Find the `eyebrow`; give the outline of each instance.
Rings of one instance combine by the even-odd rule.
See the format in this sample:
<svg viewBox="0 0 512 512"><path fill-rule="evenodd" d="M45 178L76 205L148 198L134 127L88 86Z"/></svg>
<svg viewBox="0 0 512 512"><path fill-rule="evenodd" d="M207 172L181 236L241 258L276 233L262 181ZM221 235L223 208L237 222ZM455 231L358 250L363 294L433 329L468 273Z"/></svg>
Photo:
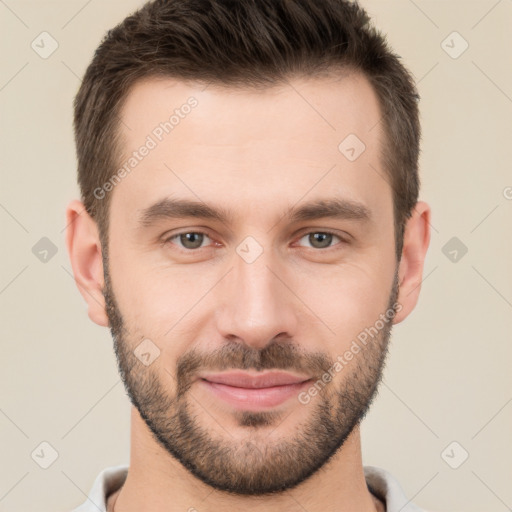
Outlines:
<svg viewBox="0 0 512 512"><path fill-rule="evenodd" d="M230 225L234 224L235 217L233 213L221 206L210 206L203 202L194 200L165 198L140 211L138 217L138 224L145 228L150 226L158 220L167 219L197 218L215 221ZM372 218L370 209L362 203L351 200L339 198L329 198L311 201L300 206L288 208L281 219L285 218L292 223L328 218L354 220L366 223L370 222Z"/></svg>

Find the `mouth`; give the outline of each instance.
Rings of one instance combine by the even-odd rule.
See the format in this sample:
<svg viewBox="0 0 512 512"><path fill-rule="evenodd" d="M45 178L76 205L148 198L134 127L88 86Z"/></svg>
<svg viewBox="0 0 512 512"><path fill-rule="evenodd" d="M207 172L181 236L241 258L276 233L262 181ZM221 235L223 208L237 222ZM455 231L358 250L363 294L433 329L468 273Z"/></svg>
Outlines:
<svg viewBox="0 0 512 512"><path fill-rule="evenodd" d="M221 373L201 374L198 381L200 385L216 398L238 409L254 411L268 409L280 405L298 395L302 389L309 385L313 378L308 376L279 371L252 373L239 371Z"/></svg>

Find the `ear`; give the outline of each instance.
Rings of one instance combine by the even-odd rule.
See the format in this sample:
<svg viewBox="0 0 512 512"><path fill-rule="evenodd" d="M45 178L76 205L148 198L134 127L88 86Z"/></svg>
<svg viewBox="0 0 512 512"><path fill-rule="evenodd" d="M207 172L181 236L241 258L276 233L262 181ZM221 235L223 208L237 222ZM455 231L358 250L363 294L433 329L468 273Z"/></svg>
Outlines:
<svg viewBox="0 0 512 512"><path fill-rule="evenodd" d="M404 320L411 312L417 303L421 287L425 256L430 242L430 223L431 211L429 205L422 201L418 201L415 206L412 215L407 221L404 232L404 241L399 269L399 287L398 302L402 305L402 309L398 312L394 318L393 323L397 324Z"/></svg>
<svg viewBox="0 0 512 512"><path fill-rule="evenodd" d="M77 200L73 200L66 209L66 223L67 227L66 244L72 267L73 272L78 289L88 305L88 317L98 325L108 327L109 323L106 313L105 301L102 292L104 284L104 279L101 244L96 223L86 211L83 203Z"/></svg>

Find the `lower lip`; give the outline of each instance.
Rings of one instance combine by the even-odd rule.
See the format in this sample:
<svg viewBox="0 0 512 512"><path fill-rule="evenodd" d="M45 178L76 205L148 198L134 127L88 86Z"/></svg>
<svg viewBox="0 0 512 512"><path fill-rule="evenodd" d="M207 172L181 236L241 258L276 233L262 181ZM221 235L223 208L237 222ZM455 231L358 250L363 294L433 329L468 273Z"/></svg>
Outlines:
<svg viewBox="0 0 512 512"><path fill-rule="evenodd" d="M283 403L293 397L297 397L301 390L309 385L310 381L293 384L283 385L256 389L236 387L204 380L198 381L216 396L238 409L249 410L253 411L275 407Z"/></svg>

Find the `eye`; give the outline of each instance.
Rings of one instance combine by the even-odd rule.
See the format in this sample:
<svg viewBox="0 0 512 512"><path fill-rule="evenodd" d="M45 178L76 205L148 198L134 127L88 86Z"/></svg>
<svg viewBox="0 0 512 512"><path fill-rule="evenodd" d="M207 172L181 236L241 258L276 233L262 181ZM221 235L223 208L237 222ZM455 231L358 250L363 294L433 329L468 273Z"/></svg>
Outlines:
<svg viewBox="0 0 512 512"><path fill-rule="evenodd" d="M164 244L171 243L186 251L194 251L208 246L208 240L212 241L206 233L202 232L190 231L175 234L164 240ZM333 244L336 238L341 243L347 242L335 233L330 231L314 231L304 234L299 240L299 242L306 239L309 244L309 248L316 249L328 249L338 244Z"/></svg>
<svg viewBox="0 0 512 512"><path fill-rule="evenodd" d="M198 232L185 232L176 234L166 239L164 243L168 243L176 239L177 241L176 245L181 248L187 250L193 250L201 248L204 240L209 238L206 233Z"/></svg>
<svg viewBox="0 0 512 512"><path fill-rule="evenodd" d="M317 249L327 249L333 246L331 244L333 241L333 239L337 239L342 242L345 242L341 237L332 232L328 231L319 231L315 232L311 232L306 234L299 239L299 241L305 239L310 243L312 248Z"/></svg>

